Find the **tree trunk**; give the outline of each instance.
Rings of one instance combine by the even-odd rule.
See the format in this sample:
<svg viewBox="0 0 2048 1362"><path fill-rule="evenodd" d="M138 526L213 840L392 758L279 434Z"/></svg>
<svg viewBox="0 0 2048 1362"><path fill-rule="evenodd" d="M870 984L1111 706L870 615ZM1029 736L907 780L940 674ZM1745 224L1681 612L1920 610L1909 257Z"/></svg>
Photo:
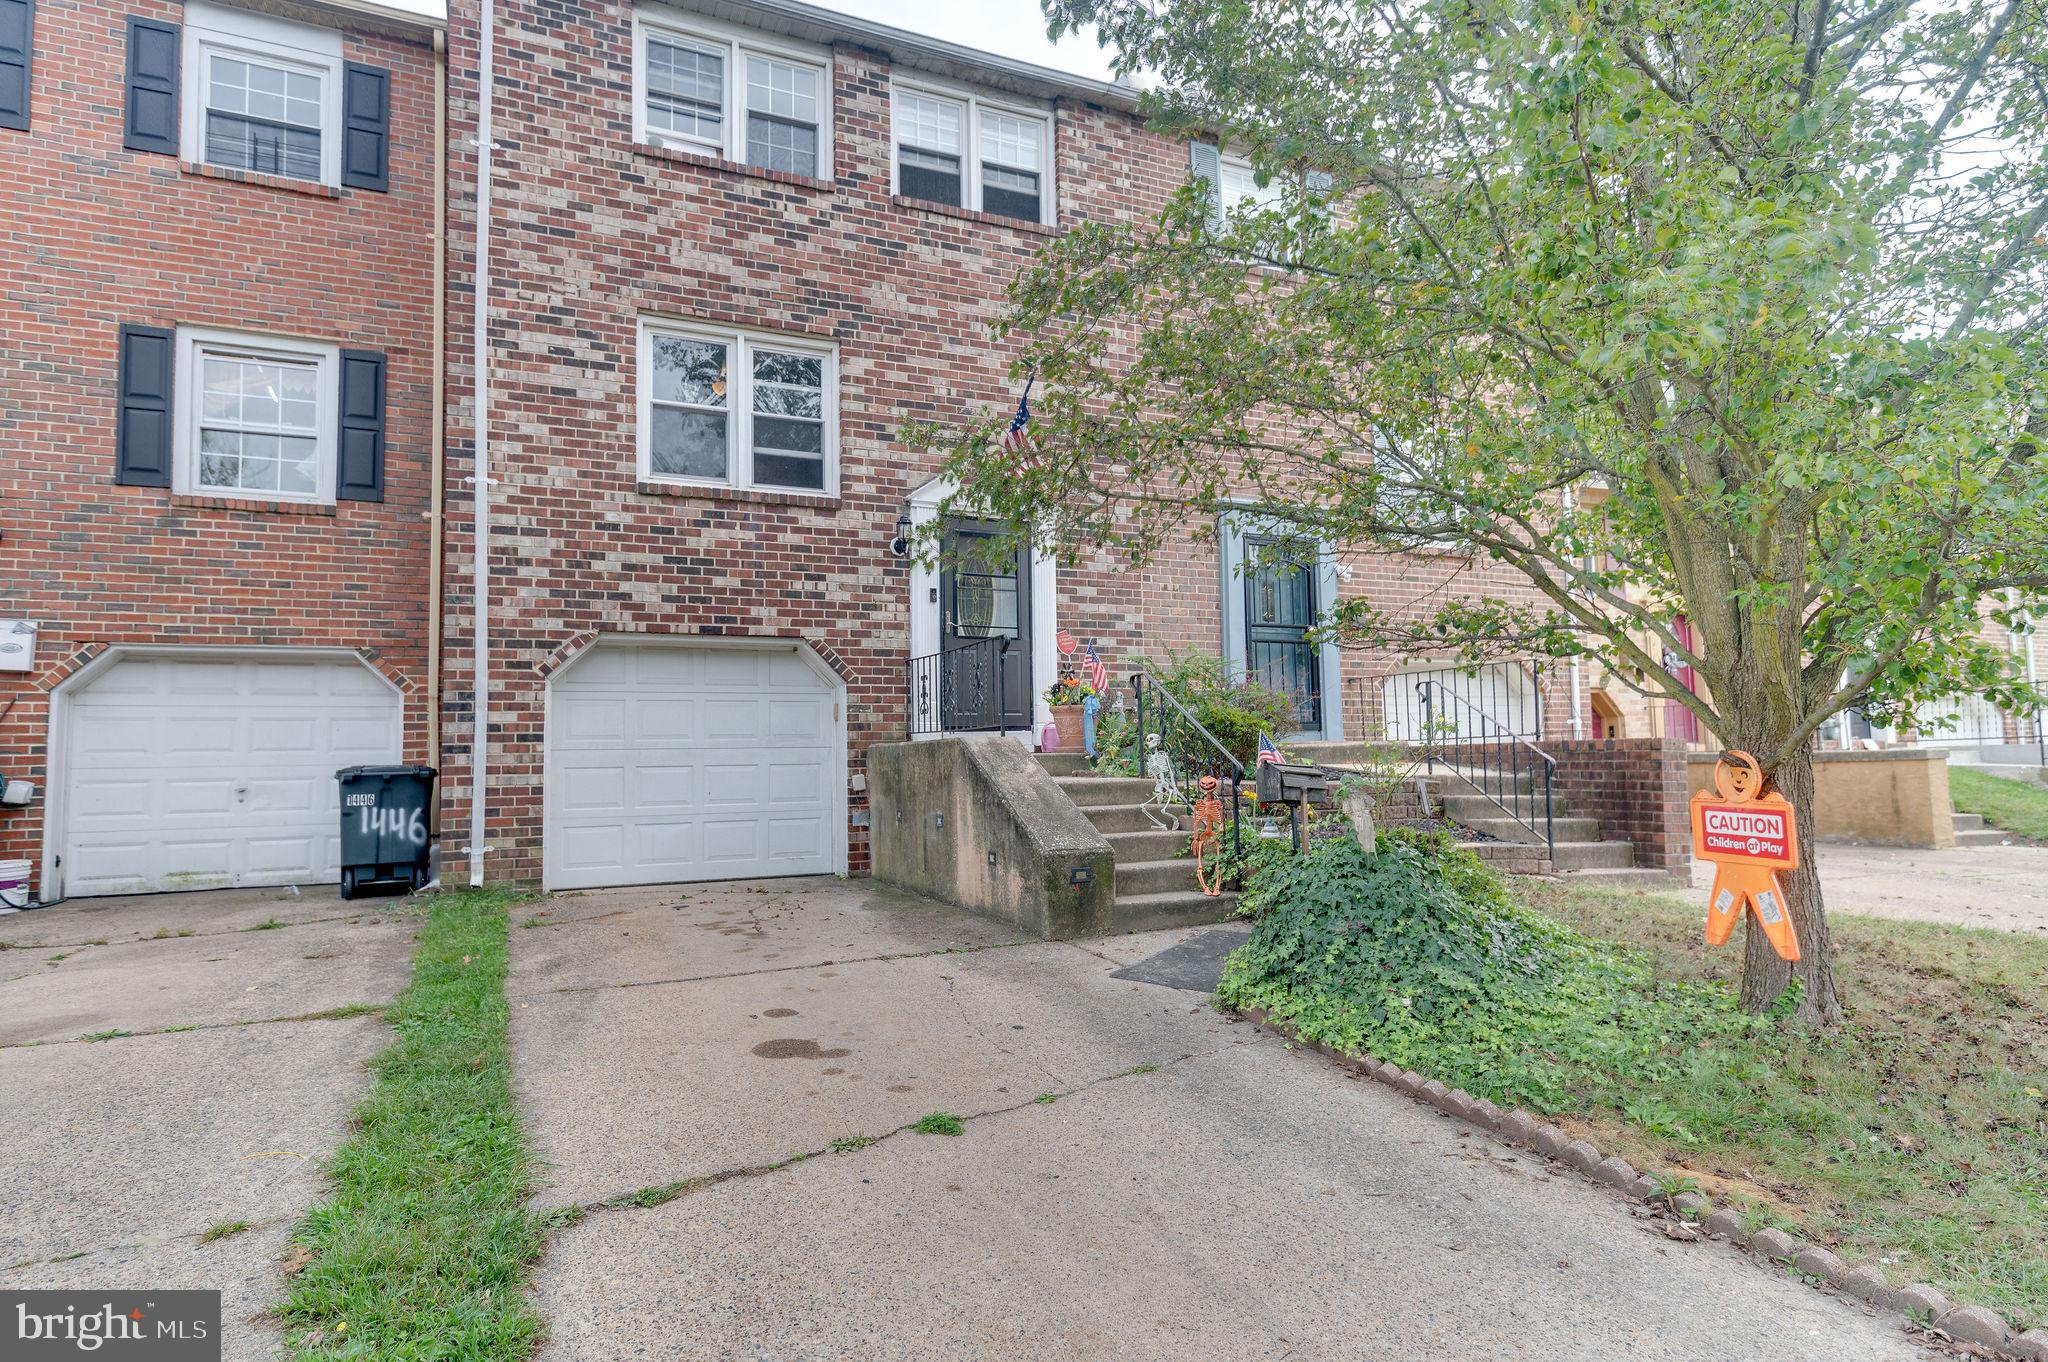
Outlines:
<svg viewBox="0 0 2048 1362"><path fill-rule="evenodd" d="M1789 1020L1797 1024L1835 1026L1844 1019L1832 972L1832 949L1820 882L1813 859L1813 831L1814 772L1811 751L1803 747L1772 774L1777 791L1793 804L1801 864L1794 870L1778 872L1787 911L1800 943L1801 959L1791 963L1780 958L1751 915L1744 917L1745 958L1739 999L1745 1012L1766 1013L1778 1000L1795 977L1802 983L1802 995ZM1760 743L1752 752L1762 758L1775 749Z"/></svg>

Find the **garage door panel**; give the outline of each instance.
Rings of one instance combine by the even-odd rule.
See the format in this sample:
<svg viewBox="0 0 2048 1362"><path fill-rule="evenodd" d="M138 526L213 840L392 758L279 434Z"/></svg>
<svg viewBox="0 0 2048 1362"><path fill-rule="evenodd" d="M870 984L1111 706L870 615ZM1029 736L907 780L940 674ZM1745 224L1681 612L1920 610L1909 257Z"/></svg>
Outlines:
<svg viewBox="0 0 2048 1362"><path fill-rule="evenodd" d="M683 699L646 699L633 705L631 711L634 717L634 739L641 742L681 742L698 737L697 703Z"/></svg>
<svg viewBox="0 0 2048 1362"><path fill-rule="evenodd" d="M791 652L718 647L621 647L600 645L551 683L547 779L547 883L568 888L769 874L830 873L843 863L837 788L844 737L837 719L836 687ZM620 774L616 801L593 799L588 772L599 763Z"/></svg>
<svg viewBox="0 0 2048 1362"><path fill-rule="evenodd" d="M74 895L335 881L339 870L333 771L346 765L397 762L401 756L402 708L396 692L360 664L342 659L160 657L119 660L73 695L67 725L62 850L66 892Z"/></svg>
<svg viewBox="0 0 2048 1362"><path fill-rule="evenodd" d="M634 770L632 795L634 805L643 811L667 811L690 808L693 804L693 794L698 784L698 770L693 764L655 765L642 762Z"/></svg>
<svg viewBox="0 0 2048 1362"><path fill-rule="evenodd" d="M614 813L623 811L626 806L625 790L627 774L619 765L608 763L581 769L571 768L559 772L560 793L564 810L579 813L599 812Z"/></svg>

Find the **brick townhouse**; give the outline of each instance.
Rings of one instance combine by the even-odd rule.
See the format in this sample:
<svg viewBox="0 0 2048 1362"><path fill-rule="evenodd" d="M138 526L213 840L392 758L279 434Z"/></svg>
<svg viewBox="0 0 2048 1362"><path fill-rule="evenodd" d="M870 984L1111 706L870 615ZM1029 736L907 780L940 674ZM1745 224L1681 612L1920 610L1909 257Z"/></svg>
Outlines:
<svg viewBox="0 0 2048 1362"><path fill-rule="evenodd" d="M40 897L336 879L335 768L357 762L427 759L434 743L429 678L434 355L434 282L440 17L416 0L302 0L247 8L196 0L0 0L0 155L9 169L0 222L0 541L0 774L37 787L28 806L0 808L0 859L29 859Z"/></svg>
<svg viewBox="0 0 2048 1362"><path fill-rule="evenodd" d="M1447 580L1475 581L1466 563L1402 559L1236 572L1260 526L1250 515L1141 575L1086 554L1077 565L975 553L975 522L949 527L958 560L930 571L890 552L900 527L930 520L944 491L933 461L899 442L904 421L1016 404L1007 351L987 337L1010 280L1050 236L1081 220L1147 217L1202 164L1229 203L1259 192L1242 162L1144 129L1134 93L782 0L501 0L484 53L479 4L464 0L450 16L453 137L470 148L482 115L476 72L490 70L486 296L475 309L477 176L472 150L453 166L451 297L464 326L452 339L443 852L451 868L481 843L486 879L539 880L555 888L781 873L860 871L866 864L864 753L871 744L941 729L1040 726L1060 630L1095 643L1113 667L1168 646L1202 647L1286 681L1302 696L1301 736L1337 738L1410 686L1382 679L1392 665L1307 646L1301 635L1337 593L1369 592L1397 606ZM965 707L933 654L1003 640L1001 706L982 692ZM1498 682L1524 724L1569 712L1527 669L1504 667ZM473 803L479 671L486 715L482 816ZM479 455L472 326L488 330ZM480 588L487 603L482 667L473 646ZM486 516L487 571L476 573L477 516Z"/></svg>

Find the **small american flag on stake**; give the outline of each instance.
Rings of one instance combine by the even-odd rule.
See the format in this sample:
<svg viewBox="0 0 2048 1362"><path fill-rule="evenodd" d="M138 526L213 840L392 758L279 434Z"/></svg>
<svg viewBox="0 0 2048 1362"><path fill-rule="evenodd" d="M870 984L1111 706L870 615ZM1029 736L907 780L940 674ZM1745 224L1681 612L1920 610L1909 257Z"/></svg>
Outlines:
<svg viewBox="0 0 2048 1362"><path fill-rule="evenodd" d="M1028 426L1032 418L1028 403L1029 392L1035 381L1035 376L1028 380L1012 421L1001 439L1001 446L1006 452L1020 453L1029 449L1031 441Z"/></svg>
<svg viewBox="0 0 2048 1362"><path fill-rule="evenodd" d="M1100 657L1092 640L1086 648L1083 664L1083 670L1089 683L1099 696L1108 690L1109 675L1106 665Z"/></svg>
<svg viewBox="0 0 2048 1362"><path fill-rule="evenodd" d="M1261 765L1269 763L1280 764L1283 760L1282 755L1266 733L1260 733L1255 764Z"/></svg>

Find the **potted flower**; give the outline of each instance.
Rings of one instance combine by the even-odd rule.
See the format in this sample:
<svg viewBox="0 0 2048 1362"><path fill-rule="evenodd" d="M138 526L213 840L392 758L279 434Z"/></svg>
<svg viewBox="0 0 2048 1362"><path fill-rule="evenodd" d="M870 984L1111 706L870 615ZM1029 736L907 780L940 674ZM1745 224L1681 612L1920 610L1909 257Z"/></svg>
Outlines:
<svg viewBox="0 0 2048 1362"><path fill-rule="evenodd" d="M1046 699L1050 707L1060 751L1081 751L1084 743L1084 706L1087 699L1098 694L1092 686L1077 676L1067 675L1059 678L1046 692Z"/></svg>

